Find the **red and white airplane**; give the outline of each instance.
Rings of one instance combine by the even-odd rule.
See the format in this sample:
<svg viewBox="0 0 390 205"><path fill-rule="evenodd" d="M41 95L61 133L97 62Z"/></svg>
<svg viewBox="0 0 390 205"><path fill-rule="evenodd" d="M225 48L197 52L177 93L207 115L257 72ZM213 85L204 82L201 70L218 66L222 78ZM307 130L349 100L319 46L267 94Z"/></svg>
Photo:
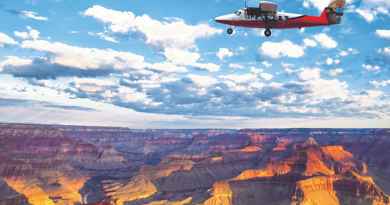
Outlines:
<svg viewBox="0 0 390 205"><path fill-rule="evenodd" d="M278 29L299 28L319 26L326 26L340 23L342 18L345 4L345 0L332 0L328 7L324 9L320 16L312 16L292 13L280 12L277 11L277 4L271 2L261 1L258 7L246 7L233 13L217 17L214 21L224 24L235 26L253 28L266 28L264 33L267 37L271 36L271 29ZM230 35L233 34L233 27L229 27L226 32Z"/></svg>

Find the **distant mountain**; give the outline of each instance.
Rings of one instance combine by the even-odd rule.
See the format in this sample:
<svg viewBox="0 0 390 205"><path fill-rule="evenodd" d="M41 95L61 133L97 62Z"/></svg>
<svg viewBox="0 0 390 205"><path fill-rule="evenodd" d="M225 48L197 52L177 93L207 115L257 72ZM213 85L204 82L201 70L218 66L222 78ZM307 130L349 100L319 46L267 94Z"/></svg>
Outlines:
<svg viewBox="0 0 390 205"><path fill-rule="evenodd" d="M184 205L188 204L201 205L334 205L389 205L390 183L390 130L384 129L268 129L246 130L135 130L124 128L68 126L49 125L0 124L0 205L93 205Z"/></svg>

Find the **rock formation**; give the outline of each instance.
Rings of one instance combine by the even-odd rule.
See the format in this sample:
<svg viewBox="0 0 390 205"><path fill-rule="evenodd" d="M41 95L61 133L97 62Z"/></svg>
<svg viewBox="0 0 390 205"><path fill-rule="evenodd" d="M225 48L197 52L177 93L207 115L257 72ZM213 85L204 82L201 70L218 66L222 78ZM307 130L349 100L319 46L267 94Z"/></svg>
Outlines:
<svg viewBox="0 0 390 205"><path fill-rule="evenodd" d="M390 131L385 129L380 130L370 129L351 130L347 129L282 129L234 130L133 130L122 128L14 124L0 124L0 205L252 205L256 204L281 205L389 205L390 181Z"/></svg>

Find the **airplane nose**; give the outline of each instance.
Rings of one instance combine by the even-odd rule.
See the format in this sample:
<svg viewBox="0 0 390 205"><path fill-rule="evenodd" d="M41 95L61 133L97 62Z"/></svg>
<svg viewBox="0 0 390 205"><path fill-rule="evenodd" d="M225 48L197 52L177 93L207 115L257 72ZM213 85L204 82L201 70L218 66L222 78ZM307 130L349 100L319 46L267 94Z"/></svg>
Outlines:
<svg viewBox="0 0 390 205"><path fill-rule="evenodd" d="M232 15L232 14L229 14L225 15L219 16L214 19L216 22L226 24L228 21L233 20L234 20L235 16Z"/></svg>
<svg viewBox="0 0 390 205"><path fill-rule="evenodd" d="M220 23L223 19L223 16L219 16L214 19L215 21Z"/></svg>

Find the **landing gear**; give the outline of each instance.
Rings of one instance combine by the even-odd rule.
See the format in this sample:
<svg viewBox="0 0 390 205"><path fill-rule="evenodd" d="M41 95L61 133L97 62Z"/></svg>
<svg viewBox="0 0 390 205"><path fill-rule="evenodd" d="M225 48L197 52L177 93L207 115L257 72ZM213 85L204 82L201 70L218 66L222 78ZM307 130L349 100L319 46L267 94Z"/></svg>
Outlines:
<svg viewBox="0 0 390 205"><path fill-rule="evenodd" d="M232 35L234 31L233 28L228 28L227 30L227 34Z"/></svg>
<svg viewBox="0 0 390 205"><path fill-rule="evenodd" d="M271 29L267 28L264 32L264 34L266 37L270 37L272 34Z"/></svg>

